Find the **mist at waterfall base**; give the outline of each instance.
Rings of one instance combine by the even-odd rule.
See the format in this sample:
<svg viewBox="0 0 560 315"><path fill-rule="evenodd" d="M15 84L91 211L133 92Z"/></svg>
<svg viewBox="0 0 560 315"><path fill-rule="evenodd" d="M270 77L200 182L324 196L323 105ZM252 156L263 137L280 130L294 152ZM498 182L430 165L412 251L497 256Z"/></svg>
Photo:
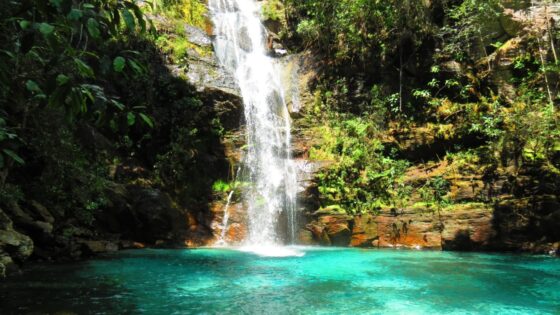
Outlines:
<svg viewBox="0 0 560 315"><path fill-rule="evenodd" d="M281 244L294 244L296 231L296 195L297 183L294 164L291 158L290 120L279 75L279 68L274 59L266 54L266 31L260 20L260 8L254 0L210 0L209 4L214 24L214 47L217 57L222 65L234 74L243 98L247 146L244 155L241 175L243 181L250 183L243 191L243 201L248 213L248 236L242 250L257 252L262 255L275 256L299 255ZM223 230L227 229L227 205L224 216ZM224 244L223 233L219 243ZM279 220L283 215L286 220Z"/></svg>
<svg viewBox="0 0 560 315"><path fill-rule="evenodd" d="M0 282L0 314L51 313L108 314L385 314L560 314L560 260L551 257L498 254L464 253L425 251L297 248L306 254L302 257L270 258L228 249L160 250L139 250L118 252L85 262L66 265L37 265L22 275L12 277Z"/></svg>

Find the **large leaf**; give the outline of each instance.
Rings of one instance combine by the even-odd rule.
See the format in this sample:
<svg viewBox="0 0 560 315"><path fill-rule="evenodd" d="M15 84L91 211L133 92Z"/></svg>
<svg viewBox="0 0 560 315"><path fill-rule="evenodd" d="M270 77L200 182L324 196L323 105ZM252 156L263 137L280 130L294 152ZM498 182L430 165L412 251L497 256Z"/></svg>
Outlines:
<svg viewBox="0 0 560 315"><path fill-rule="evenodd" d="M117 72L122 72L125 67L126 63L126 59L120 56L117 56L113 61L113 69Z"/></svg>
<svg viewBox="0 0 560 315"><path fill-rule="evenodd" d="M83 15L83 14L82 10L76 9L72 9L67 16L67 18L71 20L78 21Z"/></svg>
<svg viewBox="0 0 560 315"><path fill-rule="evenodd" d="M60 86L64 85L69 81L69 77L63 74L59 74L56 79L57 85Z"/></svg>
<svg viewBox="0 0 560 315"><path fill-rule="evenodd" d="M74 58L74 61L76 65L81 76L89 78L93 78L94 76L94 72L92 68L80 59L78 58Z"/></svg>
<svg viewBox="0 0 560 315"><path fill-rule="evenodd" d="M114 99L112 99L111 102L114 106L120 110L124 110L125 106L125 105L118 101Z"/></svg>
<svg viewBox="0 0 560 315"><path fill-rule="evenodd" d="M154 124L151 118L148 116L142 113L139 113L139 115L144 122L151 128L155 127L154 126Z"/></svg>
<svg viewBox="0 0 560 315"><path fill-rule="evenodd" d="M17 163L20 164L24 164L25 162L18 154L13 151L9 149L3 149L3 152L13 160Z"/></svg>
<svg viewBox="0 0 560 315"><path fill-rule="evenodd" d="M100 36L99 23L93 18L89 18L87 22L87 26L88 32L91 36L95 38L99 38Z"/></svg>
<svg viewBox="0 0 560 315"><path fill-rule="evenodd" d="M55 28L51 25L47 23L40 23L39 26L39 30L43 35L47 36L53 33Z"/></svg>
<svg viewBox="0 0 560 315"><path fill-rule="evenodd" d="M50 0L50 3L54 5L56 8L60 8L62 1L63 0Z"/></svg>
<svg viewBox="0 0 560 315"><path fill-rule="evenodd" d="M129 126L130 126L134 125L136 120L135 117L134 113L130 112L127 115L127 122Z"/></svg>
<svg viewBox="0 0 560 315"><path fill-rule="evenodd" d="M132 68L135 74L139 75L143 73L144 73L144 69L135 61L131 59L128 59L127 61L128 63Z"/></svg>
<svg viewBox="0 0 560 315"><path fill-rule="evenodd" d="M21 20L19 23L20 27L24 30L28 29L30 27L32 23L30 21L26 20Z"/></svg>
<svg viewBox="0 0 560 315"><path fill-rule="evenodd" d="M135 20L134 17L128 9L124 9L122 12L124 20L126 25L129 30L134 31L136 26Z"/></svg>
<svg viewBox="0 0 560 315"><path fill-rule="evenodd" d="M133 10L134 14L135 15L142 32L145 32L146 28L146 23L144 19L144 16L140 8L135 4L131 2L126 5L131 9Z"/></svg>
<svg viewBox="0 0 560 315"><path fill-rule="evenodd" d="M31 92L34 93L41 93L42 91L38 84L34 81L32 80L28 80L26 83L26 89Z"/></svg>

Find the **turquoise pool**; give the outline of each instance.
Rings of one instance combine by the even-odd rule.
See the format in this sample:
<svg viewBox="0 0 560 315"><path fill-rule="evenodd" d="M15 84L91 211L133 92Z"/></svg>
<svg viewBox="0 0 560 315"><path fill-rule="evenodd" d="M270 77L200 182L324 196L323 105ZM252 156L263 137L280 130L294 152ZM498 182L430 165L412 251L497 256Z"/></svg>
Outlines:
<svg viewBox="0 0 560 315"><path fill-rule="evenodd" d="M32 266L25 273L0 282L0 314L75 312L81 314L367 314L560 314L560 259L542 256L424 251L305 248L291 248L299 255L284 257L264 257L251 253L228 249L162 250L143 250L123 251L81 263Z"/></svg>

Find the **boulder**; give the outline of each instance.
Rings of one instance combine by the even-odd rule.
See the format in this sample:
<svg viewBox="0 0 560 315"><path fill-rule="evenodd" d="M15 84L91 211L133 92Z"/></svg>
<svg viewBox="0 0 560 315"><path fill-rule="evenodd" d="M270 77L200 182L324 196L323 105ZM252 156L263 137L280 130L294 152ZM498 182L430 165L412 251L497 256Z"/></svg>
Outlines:
<svg viewBox="0 0 560 315"><path fill-rule="evenodd" d="M33 250L33 242L29 237L14 230L0 230L0 249L10 255L14 261L19 262L23 262L32 254Z"/></svg>
<svg viewBox="0 0 560 315"><path fill-rule="evenodd" d="M54 217L48 209L36 201L35 200L31 200L30 202L30 206L31 208L43 221L51 224L54 223L55 219Z"/></svg>
<svg viewBox="0 0 560 315"><path fill-rule="evenodd" d="M350 246L357 247L372 247L372 242L378 239L378 229L377 224L373 215L369 214L362 214L354 217L353 223L352 236Z"/></svg>
<svg viewBox="0 0 560 315"><path fill-rule="evenodd" d="M315 217L315 220L306 225L306 229L312 233L315 242L321 245L336 246L349 246L352 235L352 225L350 216L342 214L337 214L333 215L320 215Z"/></svg>
<svg viewBox="0 0 560 315"><path fill-rule="evenodd" d="M309 223L306 227L307 230L310 231L313 237L314 241L320 245L324 246L328 246L332 245L332 244L325 227L316 223L317 222Z"/></svg>
<svg viewBox="0 0 560 315"><path fill-rule="evenodd" d="M32 240L27 236L14 230L12 221L2 209L0 209L0 277L5 276L7 272L17 270L17 263L23 263L33 252L34 245Z"/></svg>
<svg viewBox="0 0 560 315"><path fill-rule="evenodd" d="M118 243L113 241L93 240L84 240L86 241L82 241L82 242L87 248L91 253L98 254L96 253L112 252L116 251L120 248L119 247Z"/></svg>
<svg viewBox="0 0 560 315"><path fill-rule="evenodd" d="M379 239L378 244L379 247L397 247L424 248L441 249L441 225L439 220L437 214L429 209L406 209L402 211L392 211L387 209L382 211L375 219L378 229L378 235Z"/></svg>
<svg viewBox="0 0 560 315"><path fill-rule="evenodd" d="M441 234L442 248L450 250L474 250L489 249L496 235L496 232L493 227L493 221L492 208L482 204L468 204L464 205L457 205L448 210L443 212L441 217L442 223L444 227Z"/></svg>

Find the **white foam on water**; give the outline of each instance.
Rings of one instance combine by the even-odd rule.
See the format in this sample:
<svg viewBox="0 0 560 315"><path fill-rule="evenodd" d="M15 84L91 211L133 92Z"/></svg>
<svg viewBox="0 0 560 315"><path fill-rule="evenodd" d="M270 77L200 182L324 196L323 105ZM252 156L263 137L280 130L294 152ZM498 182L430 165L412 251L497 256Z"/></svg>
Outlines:
<svg viewBox="0 0 560 315"><path fill-rule="evenodd" d="M295 247L290 246L266 245L249 245L247 246L243 246L238 248L239 251L250 253L257 255L261 257L302 257L306 254L304 251Z"/></svg>

